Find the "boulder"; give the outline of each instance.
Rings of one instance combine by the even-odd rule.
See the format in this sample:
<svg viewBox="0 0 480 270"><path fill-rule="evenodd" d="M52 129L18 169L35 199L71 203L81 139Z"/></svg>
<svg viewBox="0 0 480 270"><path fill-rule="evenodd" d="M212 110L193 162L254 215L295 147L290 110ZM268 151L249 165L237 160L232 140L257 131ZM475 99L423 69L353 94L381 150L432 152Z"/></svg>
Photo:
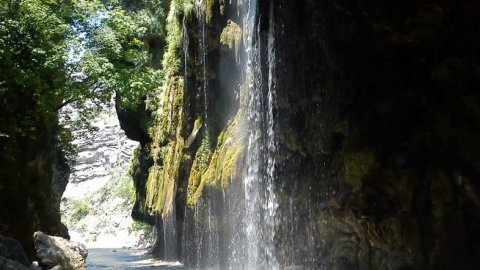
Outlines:
<svg viewBox="0 0 480 270"><path fill-rule="evenodd" d="M19 242L12 238L3 236L0 235L0 264L3 268L1 269L21 269L22 266L26 268L30 267L30 263L24 251L22 246Z"/></svg>
<svg viewBox="0 0 480 270"><path fill-rule="evenodd" d="M44 269L82 270L86 270L86 259L88 252L82 244L67 240L60 237L56 237L47 235L42 232L35 232L34 239L35 247L39 261L39 265Z"/></svg>
<svg viewBox="0 0 480 270"><path fill-rule="evenodd" d="M15 260L10 259L2 256L0 256L0 269L5 270L30 270L32 269L19 262Z"/></svg>

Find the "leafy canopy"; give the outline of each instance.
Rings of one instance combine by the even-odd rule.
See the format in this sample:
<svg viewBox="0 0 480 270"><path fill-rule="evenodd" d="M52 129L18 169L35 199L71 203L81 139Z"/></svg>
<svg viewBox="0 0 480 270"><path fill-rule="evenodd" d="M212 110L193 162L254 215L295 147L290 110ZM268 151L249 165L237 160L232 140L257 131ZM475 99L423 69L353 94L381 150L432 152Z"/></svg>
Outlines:
<svg viewBox="0 0 480 270"><path fill-rule="evenodd" d="M149 51L149 40L164 35L159 20L152 16L153 11L163 15L160 0L134 1L137 5L134 9L126 10L119 0L69 0L65 1L43 0L0 0L0 100L1 106L11 107L10 113L18 113L18 108L10 104L13 96L18 96L20 92L25 92L25 96L33 96L35 110L27 114L43 117L54 114L66 104L72 104L80 110L80 114L88 116L94 106L110 102L113 94L117 91L124 104L133 106L149 91L158 87L162 77L160 72L152 67L152 57Z"/></svg>

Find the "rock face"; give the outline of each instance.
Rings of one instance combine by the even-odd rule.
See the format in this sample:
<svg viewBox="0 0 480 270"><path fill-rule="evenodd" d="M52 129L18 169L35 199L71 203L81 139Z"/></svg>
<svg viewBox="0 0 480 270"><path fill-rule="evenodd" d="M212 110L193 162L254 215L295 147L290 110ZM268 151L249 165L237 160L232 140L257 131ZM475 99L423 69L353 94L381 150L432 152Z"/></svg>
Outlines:
<svg viewBox="0 0 480 270"><path fill-rule="evenodd" d="M478 137L480 133L480 59L479 55L480 5L474 1L410 1L398 3L377 1L319 1L315 0L213 1L171 1L167 32L169 42L164 61L166 87L160 95L166 99L155 111L151 140L142 144L142 157L136 159L136 181L138 210L136 216L150 221L156 216L158 239L155 251L158 256L169 259L178 259L195 268L209 267L262 269L277 266L296 269L475 269L480 263L480 175Z"/></svg>
<svg viewBox="0 0 480 270"><path fill-rule="evenodd" d="M132 180L128 176L129 167L128 165L137 143L128 139L120 127L112 105L94 119L93 124L97 131L78 130L74 132L75 143L78 153L72 171L70 182L67 187L62 200L62 218L69 227L72 239L84 243L89 247L120 247L125 246L132 247L147 239L143 239L142 232L132 229L134 225L130 215L133 204L134 189Z"/></svg>
<svg viewBox="0 0 480 270"><path fill-rule="evenodd" d="M150 147L151 139L148 133L148 129L151 124L153 118L150 111L149 113L146 108L145 100L136 105L138 107L135 110L128 107L121 103L120 99L117 95L115 103L115 107L121 129L125 131L125 135L131 140L139 142L139 145L136 149L132 157L130 174L134 182L135 188L135 201L132 210L131 217L135 220L146 223L151 225L155 225L155 217L145 203L147 193L145 187L148 178L149 168L153 165L153 160L149 153Z"/></svg>
<svg viewBox="0 0 480 270"><path fill-rule="evenodd" d="M58 120L54 114L48 117L37 115L37 102L33 99L34 91L12 89L1 98L8 106L1 106L0 110L2 131L0 138L0 148L2 152L0 160L0 233L18 240L23 246L25 251L30 258L34 257L33 233L38 230L42 230L50 234L68 237L67 228L61 223L58 203L60 199L55 190L61 190L61 186L66 184L67 178L55 174L55 170L64 154L61 143L58 138ZM54 188L54 181L58 184L59 189Z"/></svg>
<svg viewBox="0 0 480 270"><path fill-rule="evenodd" d="M86 260L88 252L82 244L77 243L58 237L49 236L41 232L35 232L34 237L35 247L39 261L39 265L44 269L82 270L86 270Z"/></svg>
<svg viewBox="0 0 480 270"><path fill-rule="evenodd" d="M76 146L78 154L75 159L70 178L70 183L80 183L94 180L99 181L110 178L112 174L111 170L126 167L131 157L132 152L137 143L127 139L119 124L111 107L103 112L96 118L92 122L97 131L78 130L73 133L75 139L72 143ZM72 190L70 188L65 195L68 197L68 193Z"/></svg>
<svg viewBox="0 0 480 270"><path fill-rule="evenodd" d="M31 266L30 262L25 253L20 243L14 239L0 235L0 263L1 269L9 270L20 269L27 269Z"/></svg>

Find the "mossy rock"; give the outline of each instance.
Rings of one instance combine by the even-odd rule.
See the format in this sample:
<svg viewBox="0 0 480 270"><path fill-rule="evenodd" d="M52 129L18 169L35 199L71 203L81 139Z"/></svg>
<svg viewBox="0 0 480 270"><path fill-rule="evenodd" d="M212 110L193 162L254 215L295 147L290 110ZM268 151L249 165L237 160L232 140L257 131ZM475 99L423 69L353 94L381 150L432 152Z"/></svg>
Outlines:
<svg viewBox="0 0 480 270"><path fill-rule="evenodd" d="M187 205L191 207L195 206L199 201L206 187L212 187L218 189L226 188L230 179L235 179L239 177L240 167L239 161L241 160L243 152L242 141L237 131L240 117L240 112L229 124L227 128L218 136L216 147L212 150L207 136L204 137L201 145L197 151L190 173L187 197Z"/></svg>
<svg viewBox="0 0 480 270"><path fill-rule="evenodd" d="M364 149L364 150L352 154L348 154L344 156L344 170L345 180L352 186L354 190L358 190L361 186L361 181L364 176L374 168L375 164L375 155L371 149Z"/></svg>
<svg viewBox="0 0 480 270"><path fill-rule="evenodd" d="M234 49L235 51L235 58L238 64L240 60L240 55L239 50L241 45L242 39L242 29L234 22L232 20L228 20L226 25L221 34L220 39L221 44L228 46L230 49Z"/></svg>

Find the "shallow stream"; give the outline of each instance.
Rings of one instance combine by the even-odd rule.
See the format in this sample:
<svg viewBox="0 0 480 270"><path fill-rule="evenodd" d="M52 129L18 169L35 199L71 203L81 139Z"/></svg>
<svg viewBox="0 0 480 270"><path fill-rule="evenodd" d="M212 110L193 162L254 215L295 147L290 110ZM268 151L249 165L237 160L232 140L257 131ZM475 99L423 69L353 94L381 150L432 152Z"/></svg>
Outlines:
<svg viewBox="0 0 480 270"><path fill-rule="evenodd" d="M177 262L165 262L151 259L151 256L143 250L115 249L88 249L89 253L87 259L87 266L88 270L113 270L134 269L139 270L139 269L162 270L170 270L187 269Z"/></svg>

